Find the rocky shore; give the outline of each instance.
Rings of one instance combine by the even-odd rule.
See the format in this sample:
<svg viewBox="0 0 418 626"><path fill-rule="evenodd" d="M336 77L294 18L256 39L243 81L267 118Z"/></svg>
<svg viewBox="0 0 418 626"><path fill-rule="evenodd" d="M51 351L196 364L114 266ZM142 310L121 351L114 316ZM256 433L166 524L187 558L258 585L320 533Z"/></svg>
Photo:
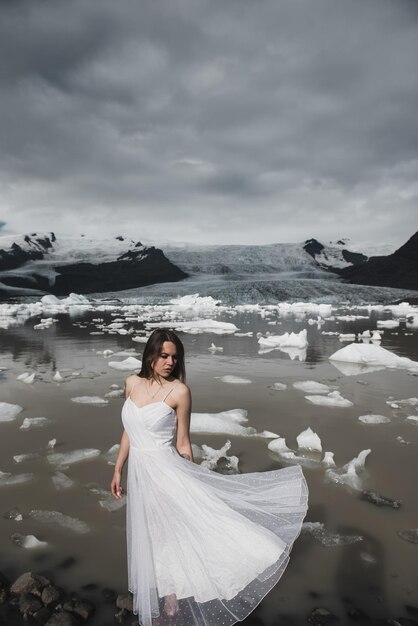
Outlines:
<svg viewBox="0 0 418 626"><path fill-rule="evenodd" d="M4 574L0 572L0 626L79 626L90 623L98 607L89 599L78 597L75 593L68 594L61 587L57 586L47 577L29 571L24 573L11 583ZM373 618L360 608L352 605L346 596L347 609L344 616L335 614L324 606L316 607L301 621L316 626L323 626L329 624L366 624L372 626L418 626L418 607L405 605L405 615L395 618ZM110 589L101 589L102 602L109 604L109 617L105 620L105 624L125 624L131 626L137 626L138 622L132 612L132 597L130 593L118 594ZM276 625L281 626L295 626L302 623L296 616L278 615ZM258 608L247 619L245 623L254 626L262 626L263 622L257 617ZM320 601L320 595L312 592L312 600ZM92 591L95 585L88 585L85 591Z"/></svg>

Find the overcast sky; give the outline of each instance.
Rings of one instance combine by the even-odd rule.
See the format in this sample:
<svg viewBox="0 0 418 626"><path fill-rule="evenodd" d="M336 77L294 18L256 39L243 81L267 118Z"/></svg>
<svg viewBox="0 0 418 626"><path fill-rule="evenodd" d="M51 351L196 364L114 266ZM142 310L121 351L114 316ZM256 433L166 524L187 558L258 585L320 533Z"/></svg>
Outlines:
<svg viewBox="0 0 418 626"><path fill-rule="evenodd" d="M0 0L0 232L55 231L59 233L129 234L138 239L227 243L298 242L313 236L325 241L346 237L359 241L404 243L418 227L418 4L415 0Z"/></svg>

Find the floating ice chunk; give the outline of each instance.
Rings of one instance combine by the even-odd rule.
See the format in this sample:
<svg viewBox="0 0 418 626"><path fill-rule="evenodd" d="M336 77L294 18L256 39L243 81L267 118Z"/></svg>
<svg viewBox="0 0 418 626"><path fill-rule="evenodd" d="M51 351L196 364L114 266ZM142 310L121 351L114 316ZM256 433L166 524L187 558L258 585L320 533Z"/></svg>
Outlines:
<svg viewBox="0 0 418 626"><path fill-rule="evenodd" d="M361 494L361 499L369 502L377 506L389 506L392 508L399 508L402 503L400 500L395 500L382 496L377 493L373 491L368 491L364 490Z"/></svg>
<svg viewBox="0 0 418 626"><path fill-rule="evenodd" d="M413 328L418 328L418 314L414 314L416 315L411 315L407 317L406 323L406 327L410 329Z"/></svg>
<svg viewBox="0 0 418 626"><path fill-rule="evenodd" d="M51 479L54 485L57 490L64 490L70 488L74 485L74 481L65 474L62 472L56 471L51 477Z"/></svg>
<svg viewBox="0 0 418 626"><path fill-rule="evenodd" d="M24 453L26 454L15 455L14 454L13 459L16 463L20 463L26 461L35 459L40 457L39 453Z"/></svg>
<svg viewBox="0 0 418 626"><path fill-rule="evenodd" d="M370 331L371 330L366 330L361 333L358 334L358 338L361 339L371 339L372 335Z"/></svg>
<svg viewBox="0 0 418 626"><path fill-rule="evenodd" d="M110 512L117 510L121 508L126 505L126 497L121 498L120 500L116 500L110 492L102 488L95 483L91 483L84 486L92 493L100 497L99 504L101 507Z"/></svg>
<svg viewBox="0 0 418 626"><path fill-rule="evenodd" d="M359 455L350 461L341 468L337 469L327 469L325 473L328 481L347 486L354 490L362 490L363 480L362 474L365 466L365 461L371 450L367 449L360 452Z"/></svg>
<svg viewBox="0 0 418 626"><path fill-rule="evenodd" d="M83 396L79 397L74 397L70 400L76 403L86 404L99 405L103 405L108 404L109 401L105 399L98 396Z"/></svg>
<svg viewBox="0 0 418 626"><path fill-rule="evenodd" d="M20 405L4 402L0 402L0 422L7 422L15 420L16 416L24 409Z"/></svg>
<svg viewBox="0 0 418 626"><path fill-rule="evenodd" d="M118 370L125 371L133 371L141 368L142 362L134 357L130 356L122 361L112 361L108 362L108 366Z"/></svg>
<svg viewBox="0 0 418 626"><path fill-rule="evenodd" d="M39 522L50 524L55 524L79 534L84 534L90 531L88 524L76 518L64 514L58 511L40 510L31 510L28 515Z"/></svg>
<svg viewBox="0 0 418 626"><path fill-rule="evenodd" d="M202 446L203 455L202 458L201 465L212 470L219 469L218 464L221 458L226 460L226 467L222 469L222 473L238 473L238 466L239 460L237 456L228 456L227 453L231 446L231 442L229 440L218 450L204 444Z"/></svg>
<svg viewBox="0 0 418 626"><path fill-rule="evenodd" d="M410 528L412 529L407 529L401 530L397 532L398 535L402 540L407 541L411 543L418 544L418 528Z"/></svg>
<svg viewBox="0 0 418 626"><path fill-rule="evenodd" d="M119 398L124 396L124 390L122 389L115 389L111 391L106 393L105 396L107 398Z"/></svg>
<svg viewBox="0 0 418 626"><path fill-rule="evenodd" d="M411 442L409 441L407 441L400 436L397 436L396 439L398 442L404 445L411 445Z"/></svg>
<svg viewBox="0 0 418 626"><path fill-rule="evenodd" d="M219 352L223 352L223 347L216 346L212 341L210 348L209 346L208 350L212 353Z"/></svg>
<svg viewBox="0 0 418 626"><path fill-rule="evenodd" d="M239 332L235 333L235 336L238 337L252 337L253 335L253 331L248 331L250 332Z"/></svg>
<svg viewBox="0 0 418 626"><path fill-rule="evenodd" d="M23 521L23 517L19 509L17 508L12 508L12 509L6 512L3 516L4 518L16 521L17 522Z"/></svg>
<svg viewBox="0 0 418 626"><path fill-rule="evenodd" d="M367 414L365 415L361 415L358 419L362 422L366 424L374 424L389 423L391 420L387 417L382 415L372 414Z"/></svg>
<svg viewBox="0 0 418 626"><path fill-rule="evenodd" d="M336 465L334 459L334 453L329 451L325 452L324 457L322 461L322 465L326 467L336 467Z"/></svg>
<svg viewBox="0 0 418 626"><path fill-rule="evenodd" d="M404 405L411 406L413 407L418 406L418 398L414 397L410 397L412 398L403 399L398 401L399 404Z"/></svg>
<svg viewBox="0 0 418 626"><path fill-rule="evenodd" d="M277 454L289 453L293 453L293 451L287 447L285 438L281 437L277 437L279 438L274 439L268 443L268 449Z"/></svg>
<svg viewBox="0 0 418 626"><path fill-rule="evenodd" d="M382 329L380 328L385 328L390 329L399 327L399 320L378 320L376 324L377 328Z"/></svg>
<svg viewBox="0 0 418 626"><path fill-rule="evenodd" d="M99 353L103 354L104 357L109 356L115 353L114 352L114 351L110 349L106 349L101 352L100 351L96 353L101 354Z"/></svg>
<svg viewBox="0 0 418 626"><path fill-rule="evenodd" d="M34 477L34 473L25 473L12 475L11 473L7 472L0 472L0 486L7 486L21 484L31 481Z"/></svg>
<svg viewBox="0 0 418 626"><path fill-rule="evenodd" d="M418 425L418 416L411 415L406 418L408 421L415 425Z"/></svg>
<svg viewBox="0 0 418 626"><path fill-rule="evenodd" d="M48 449L53 449L55 446L57 442L57 440L58 439L54 438L50 440L49 440L46 447Z"/></svg>
<svg viewBox="0 0 418 626"><path fill-rule="evenodd" d="M270 387L275 390L281 390L279 391L285 390L287 389L287 385L283 383L277 382L276 383L272 383L274 384Z"/></svg>
<svg viewBox="0 0 418 626"><path fill-rule="evenodd" d="M343 535L329 531L330 530L325 529L324 524L320 522L303 522L301 530L302 534L309 534L322 545L325 547L329 547L344 546L363 541L363 537L360 535Z"/></svg>
<svg viewBox="0 0 418 626"><path fill-rule="evenodd" d="M307 330L305 329L297 333L285 333L282 335L270 335L266 337L260 337L258 341L259 345L264 346L269 348L288 347L296 348L301 349L306 348L308 344L307 339Z"/></svg>
<svg viewBox="0 0 418 626"><path fill-rule="evenodd" d="M381 341L382 337L381 338L381 334L379 331L375 330L372 334L371 340L376 343Z"/></svg>
<svg viewBox="0 0 418 626"><path fill-rule="evenodd" d="M356 339L356 335L353 333L345 333L347 334L340 333L339 336L339 340L342 341L353 341Z"/></svg>
<svg viewBox="0 0 418 626"><path fill-rule="evenodd" d="M248 384L252 382L251 380L232 375L226 375L220 378L221 381L226 383L235 384Z"/></svg>
<svg viewBox="0 0 418 626"><path fill-rule="evenodd" d="M304 316L308 313L311 315L317 314L324 318L331 316L332 312L332 305L328 304L321 304L301 302L288 303L286 302L279 302L277 306L279 311L280 315L287 315L291 314L299 316Z"/></svg>
<svg viewBox="0 0 418 626"><path fill-rule="evenodd" d="M27 549L42 548L48 546L47 542L38 540L35 535L23 535L18 533L12 534L12 539L14 543L23 548Z"/></svg>
<svg viewBox="0 0 418 626"><path fill-rule="evenodd" d="M334 391L325 396L323 395L315 395L305 396L306 399L312 403L317 405L344 408L348 407L353 406L352 402L342 397L339 391Z"/></svg>
<svg viewBox="0 0 418 626"><path fill-rule="evenodd" d="M322 394L329 393L331 390L329 386L322 383L316 381L308 380L306 381L301 381L293 383L293 387L306 393L317 394Z"/></svg>
<svg viewBox="0 0 418 626"><path fill-rule="evenodd" d="M29 372L25 372L18 376L17 379L26 384L31 384L33 383L35 378L35 374L34 371L31 375Z"/></svg>
<svg viewBox="0 0 418 626"><path fill-rule="evenodd" d="M64 380L64 379L58 370L57 370L54 375L53 378L54 381L57 382L63 382Z"/></svg>
<svg viewBox="0 0 418 626"><path fill-rule="evenodd" d="M217 413L192 413L191 422L191 433L217 433L229 435L257 437L262 438L271 438L264 433L258 433L255 428L248 426L243 426L248 420L246 411L242 409L231 409L233 410L224 411Z"/></svg>
<svg viewBox="0 0 418 626"><path fill-rule="evenodd" d="M114 445L110 447L108 451L103 455L109 465L115 465L118 453L120 448L120 444L114 444Z"/></svg>
<svg viewBox="0 0 418 626"><path fill-rule="evenodd" d="M48 462L53 465L58 465L62 466L69 465L83 461L88 460L100 455L100 449L85 448L83 449L77 449L69 452L61 453L55 453L47 455Z"/></svg>
<svg viewBox="0 0 418 626"><path fill-rule="evenodd" d="M174 299L169 300L170 304L174 305L177 309L188 311L192 308L204 311L212 309L220 309L221 300L216 300L210 296L203 297L196 293L194 294L189 294L184 296L180 296Z"/></svg>
<svg viewBox="0 0 418 626"><path fill-rule="evenodd" d="M147 343L148 339L148 336L134 336L136 337L132 337L132 341L140 343Z"/></svg>
<svg viewBox="0 0 418 626"><path fill-rule="evenodd" d="M147 328L153 328L162 327L172 328L177 331L192 334L196 334L211 333L219 335L224 335L233 334L239 330L234 324L210 319L201 319L199 320L178 322L180 321L171 321L167 322L163 321L157 323L151 322L146 324Z"/></svg>
<svg viewBox="0 0 418 626"><path fill-rule="evenodd" d="M309 427L300 433L297 437L297 441L299 450L310 450L315 451L322 452L322 448L321 441L318 435Z"/></svg>
<svg viewBox="0 0 418 626"><path fill-rule="evenodd" d="M331 355L329 358L332 362L343 362L367 365L377 365L392 368L405 368L418 367L418 362L415 362L405 357L399 357L388 350L378 345L354 343L344 347Z"/></svg>
<svg viewBox="0 0 418 626"><path fill-rule="evenodd" d="M20 425L20 430L28 430L34 428L46 426L47 424L51 423L51 420L45 417L35 417L31 418L25 418L21 426Z"/></svg>

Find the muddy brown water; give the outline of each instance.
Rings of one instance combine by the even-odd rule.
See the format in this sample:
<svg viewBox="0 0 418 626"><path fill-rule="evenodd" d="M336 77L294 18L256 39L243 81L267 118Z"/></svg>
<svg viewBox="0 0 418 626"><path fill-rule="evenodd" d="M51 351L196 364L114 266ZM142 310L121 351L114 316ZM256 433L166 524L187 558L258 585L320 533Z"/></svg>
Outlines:
<svg viewBox="0 0 418 626"><path fill-rule="evenodd" d="M216 318L234 322L243 332L253 331L253 337L180 334L186 349L188 382L192 390L194 412L214 412L235 408L248 410L248 425L284 436L289 447L296 449L296 436L309 426L320 436L324 450L334 451L338 467L349 461L361 451L370 447L364 488L403 501L399 509L374 506L343 486L327 483L323 468L303 468L310 489L308 521L323 522L329 531L363 536L363 541L350 545L325 548L310 535L301 535L295 543L288 566L280 582L264 599L254 614L267 624L274 624L281 615L289 624L303 623L314 606L326 606L344 621L348 608L359 607L374 617L394 617L407 614L405 605L418 606L418 546L398 537L398 530L418 527L417 477L418 473L418 426L406 421L406 416L416 414L418 409L397 410L387 406L388 397L399 399L417 396L418 378L403 370L385 370L346 376L330 363L328 356L344 345L334 336L323 336L316 326L294 318L271 318L282 322L275 327L255 313ZM94 395L103 396L114 383L121 385L128 373L109 368L107 359L96 351L132 349L142 352L142 344L133 343L130 335L89 335L94 328L93 317L113 321L109 313L89 312L78 317L58 316L59 321L47 330L33 330L36 318L1 332L1 365L8 367L0 376L1 401L20 404L24 409L13 422L0 423L0 471L13 473L34 472L36 478L30 483L0 488L1 570L13 576L28 570L50 574L56 583L99 604L93 624L112 623L113 605L102 601L103 587L126 593L125 508L110 513L99 506L97 497L85 487L92 482L108 490L113 468L101 457L75 464L64 470L76 483L69 490L57 491L50 478L55 469L46 461L44 450L48 440L57 437L56 453L89 447L105 451L119 441L122 430L120 415L123 399L111 399L107 406L82 405L71 402L73 396ZM192 435L192 442L219 448L229 439L233 444L228 454L238 455L240 472L266 471L283 466L282 461L267 449L268 440L211 434ZM309 344L305 361L293 360L277 349L260 355L255 333L297 331L307 327ZM354 403L350 408L324 407L312 405L291 383L302 380L316 380L333 386ZM55 510L87 522L92 530L83 536L25 517L31 509ZM418 361L418 331L409 331L402 323L399 329L385 331L381 346ZM325 331L356 332L375 328L376 314L369 318L350 322L326 322ZM27 550L12 543L12 533L32 534L48 543L47 549ZM25 417L45 416L53 420L48 426L27 431L18 430ZM360 423L357 416L370 412L391 417L389 424L367 425ZM248 385L224 384L218 377L231 374L252 380ZM26 385L15 379L22 372L35 370L38 375L34 385ZM76 370L81 375L59 384L51 380L56 368L65 376ZM16 464L12 455L41 451L41 457ZM18 507L26 519L20 523L3 517L13 507ZM212 341L224 348L224 353L209 354L208 349ZM284 392L271 389L274 381L288 384ZM144 327L140 321L130 323L135 329ZM410 444L398 442L399 436Z"/></svg>

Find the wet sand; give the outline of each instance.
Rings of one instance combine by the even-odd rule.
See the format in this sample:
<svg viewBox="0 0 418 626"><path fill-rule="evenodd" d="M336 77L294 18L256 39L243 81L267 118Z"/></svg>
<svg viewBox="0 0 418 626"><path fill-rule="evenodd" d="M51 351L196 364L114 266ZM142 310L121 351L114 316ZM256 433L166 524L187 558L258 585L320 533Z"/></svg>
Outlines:
<svg viewBox="0 0 418 626"><path fill-rule="evenodd" d="M386 370L346 377L328 361L328 356L344 345L334 336L323 336L315 325L285 317L276 327L255 313L216 317L236 324L242 332L254 331L254 337L179 334L186 345L188 382L193 392L193 411L211 413L236 408L248 410L248 425L284 436L289 447L296 450L296 436L309 425L322 439L323 450L333 451L339 467L369 447L364 488L403 502L399 509L374 506L343 486L325 482L324 468L304 468L310 491L308 521L323 522L329 531L363 536L363 541L350 545L325 548L310 535L302 535L295 544L287 570L278 584L266 597L255 612L267 625L277 622L278 616L287 616L287 623L303 623L314 606L326 606L343 620L349 607L359 607L374 617L394 617L405 614L404 604L417 606L417 545L399 539L397 530L417 527L418 505L416 491L418 427L404 418L417 413L417 408L403 411L390 408L386 403L390 396L399 399L416 396L417 378L404 370ZM92 335L91 319L99 317L110 323L110 314L89 312L77 318L64 315L50 329L33 331L36 317L19 326L1 331L2 356L0 364L10 368L1 374L1 401L20 404L24 409L13 422L0 423L1 472L35 472L34 482L1 488L0 530L2 570L18 573L28 570L51 574L56 583L75 591L94 582L99 590L83 595L99 599L103 587L126 593L125 508L110 513L99 506L97 497L85 487L92 482L108 490L113 470L102 457L70 466L64 472L76 482L69 490L57 491L50 480L54 469L47 461L43 451L49 439L57 438L55 453L88 447L107 451L121 436L120 410L124 399L111 399L106 406L81 405L70 401L73 396L96 395L103 397L114 383L121 385L128 373L109 368L108 360L121 360L126 357L104 357L95 351L133 349L141 353L143 344L133 343L130 335ZM240 472L265 471L283 466L283 462L267 449L268 440L211 434L192 434L192 443L220 448L228 438L233 444L228 454L238 455ZM293 360L278 350L260 355L255 333L297 331L307 328L309 344L305 361ZM32 509L56 510L87 522L92 530L83 536L27 518L20 522L3 518L5 512L17 506L24 516ZM314 406L307 401L304 393L291 387L293 382L313 379L333 386L354 403L350 408ZM381 346L418 361L418 330L406 332L403 323L399 329L385 331ZM376 314L369 318L350 322L326 322L325 331L356 332L375 328ZM35 535L49 544L46 549L24 550L9 539L16 532ZM23 431L18 429L25 417L45 416L54 421L46 427ZM390 416L390 424L368 425L360 423L357 416L372 413ZM91 624L111 623L112 605L103 604ZM229 373L252 380L248 385L225 384L218 378ZM35 369L39 377L32 386L16 381L16 375ZM12 455L42 451L41 458L15 464ZM59 384L51 380L57 368L64 377L77 370L81 375ZM209 354L208 349L212 341L225 349L223 353ZM275 382L287 383L287 390L277 391L270 387ZM395 439L400 436L411 444L405 445ZM131 322L135 328L143 327L142 322ZM85 329L73 323L87 324Z"/></svg>

